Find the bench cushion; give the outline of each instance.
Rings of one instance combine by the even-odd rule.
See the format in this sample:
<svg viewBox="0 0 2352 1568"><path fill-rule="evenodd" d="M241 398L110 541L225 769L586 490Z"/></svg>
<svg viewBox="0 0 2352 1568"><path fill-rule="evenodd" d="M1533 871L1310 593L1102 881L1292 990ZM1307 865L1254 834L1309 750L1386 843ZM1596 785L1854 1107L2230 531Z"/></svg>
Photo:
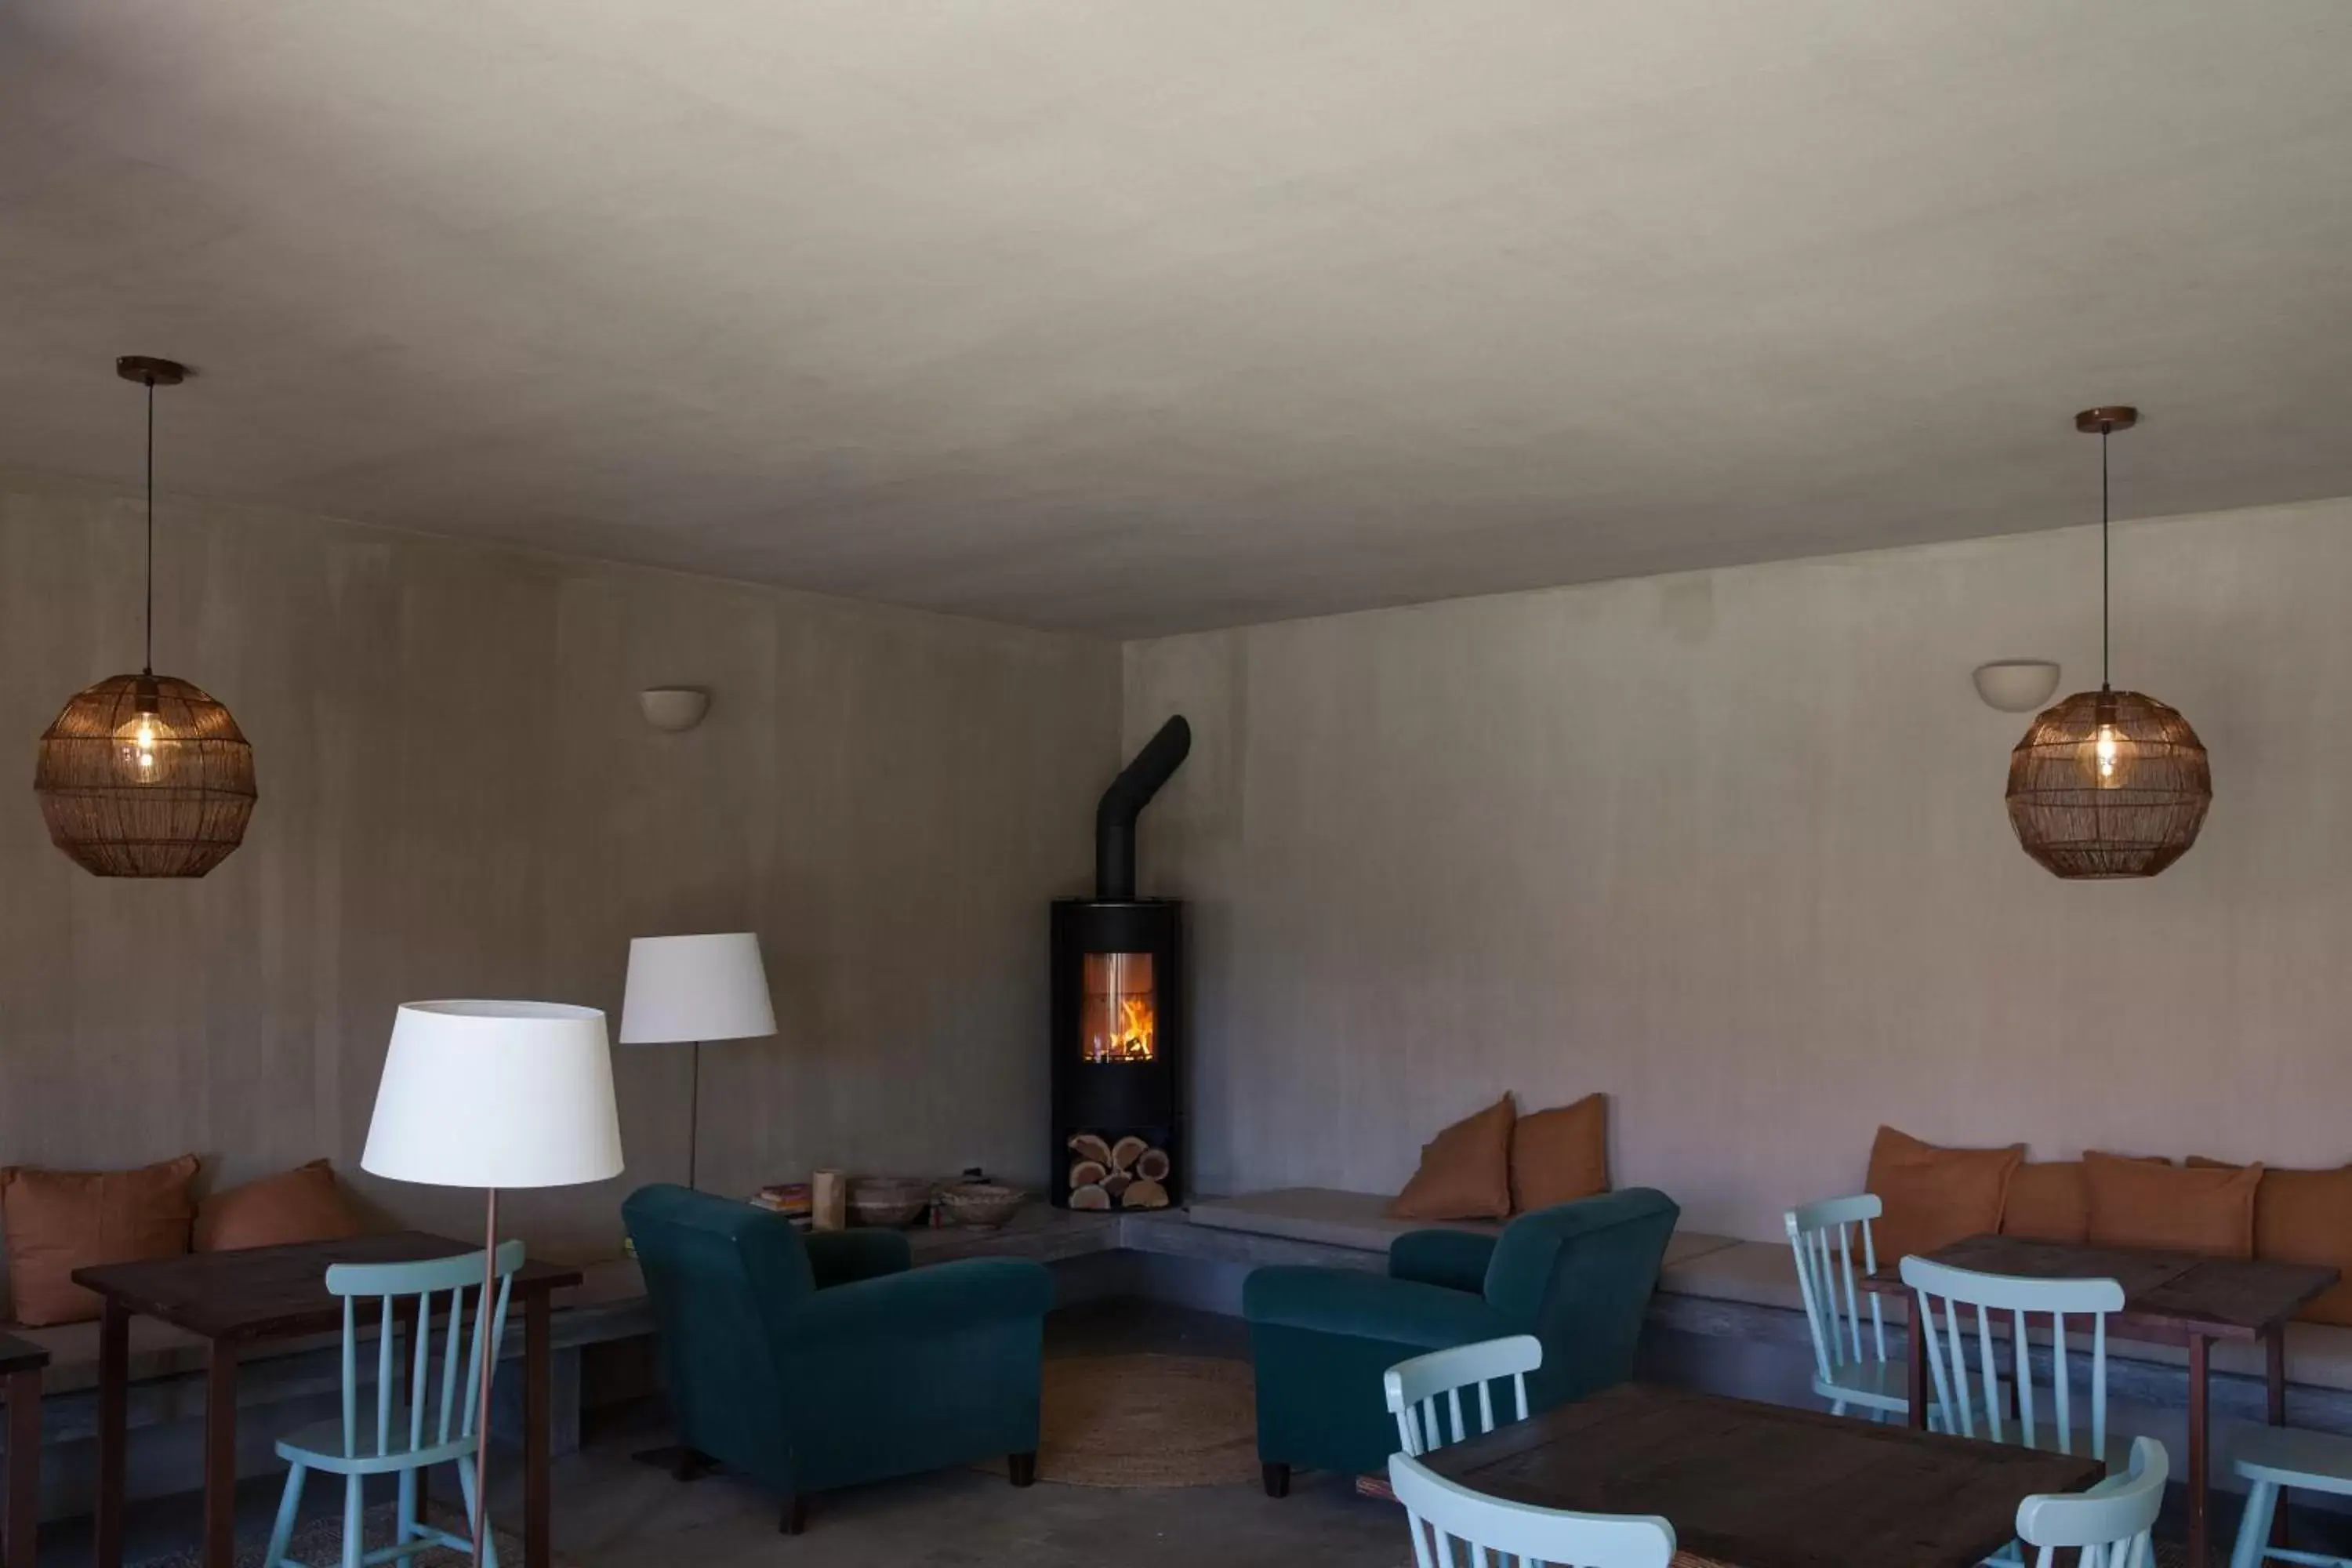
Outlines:
<svg viewBox="0 0 2352 1568"><path fill-rule="evenodd" d="M1742 1241L1723 1237L1721 1246L1688 1251L1677 1258L1671 1248L1660 1276L1659 1289L1664 1293L1801 1311L1804 1306L1795 1273L1793 1252L1788 1244Z"/></svg>
<svg viewBox="0 0 2352 1568"><path fill-rule="evenodd" d="M1504 1225L1495 1222L1451 1222L1441 1226L1387 1217L1385 1195L1334 1189L1303 1187L1273 1190L1231 1197L1194 1199L1188 1211L1192 1225L1281 1237L1386 1255L1394 1239L1412 1231L1438 1228L1457 1230L1487 1237L1500 1237ZM1667 1268L1685 1259L1739 1245L1734 1237L1677 1229L1670 1237L1664 1260ZM1790 1291L1794 1300L1793 1274Z"/></svg>
<svg viewBox="0 0 2352 1568"><path fill-rule="evenodd" d="M1224 1198L1195 1199L1189 1207L1193 1225L1382 1253L1397 1237L1413 1230L1433 1227L1433 1222L1388 1218L1389 1195L1300 1186ZM1444 1222L1443 1227L1499 1237L1503 1226L1493 1221Z"/></svg>

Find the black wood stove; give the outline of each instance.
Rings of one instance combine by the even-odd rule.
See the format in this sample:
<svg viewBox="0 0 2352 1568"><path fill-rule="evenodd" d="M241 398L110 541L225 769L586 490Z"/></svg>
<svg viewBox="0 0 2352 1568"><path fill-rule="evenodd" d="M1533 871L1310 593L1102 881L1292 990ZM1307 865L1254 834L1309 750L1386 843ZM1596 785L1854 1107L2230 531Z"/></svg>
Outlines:
<svg viewBox="0 0 2352 1568"><path fill-rule="evenodd" d="M1169 720L1111 784L1097 808L1096 897L1055 900L1051 923L1052 1140L1049 1189L1057 1206L1095 1209L1157 1208L1181 1202L1187 1178L1183 1095L1182 906L1180 900L1137 898L1135 888L1135 828L1139 814L1189 753L1190 726L1181 715Z"/></svg>

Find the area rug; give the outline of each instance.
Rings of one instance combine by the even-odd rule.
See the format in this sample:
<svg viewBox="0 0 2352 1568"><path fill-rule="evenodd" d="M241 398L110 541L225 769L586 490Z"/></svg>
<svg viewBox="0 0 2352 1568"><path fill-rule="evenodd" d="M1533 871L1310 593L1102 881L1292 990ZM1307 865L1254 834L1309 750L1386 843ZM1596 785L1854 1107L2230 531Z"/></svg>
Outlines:
<svg viewBox="0 0 2352 1568"><path fill-rule="evenodd" d="M298 1523L289 1546L288 1557L308 1568L334 1568L341 1563L342 1521L339 1510ZM367 1550L391 1545L394 1537L396 1503L387 1500L365 1510L363 1538ZM268 1547L267 1531L250 1534L240 1532L236 1542L236 1568L262 1568ZM525 1559L520 1536L493 1524L493 1537L500 1568L520 1568ZM202 1568L202 1549L193 1545L184 1550L137 1561L132 1568ZM419 1568L468 1568L471 1555L436 1547L420 1551L414 1561ZM463 1536L470 1530L467 1519L457 1509L435 1506L426 1514L435 1526ZM564 1562L559 1555L551 1560L561 1568Z"/></svg>
<svg viewBox="0 0 2352 1568"><path fill-rule="evenodd" d="M1258 1479L1253 1375L1247 1362L1152 1353L1048 1359L1043 1368L1043 1426L1037 1472L1041 1480L1088 1487L1197 1487L1254 1482ZM1005 1466L999 1460L984 1468L1003 1474Z"/></svg>

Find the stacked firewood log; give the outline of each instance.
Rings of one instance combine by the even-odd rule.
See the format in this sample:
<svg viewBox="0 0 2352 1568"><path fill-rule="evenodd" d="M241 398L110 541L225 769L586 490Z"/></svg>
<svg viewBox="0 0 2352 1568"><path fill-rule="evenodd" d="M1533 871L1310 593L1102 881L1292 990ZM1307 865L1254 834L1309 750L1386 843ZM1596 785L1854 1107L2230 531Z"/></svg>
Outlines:
<svg viewBox="0 0 2352 1568"><path fill-rule="evenodd" d="M1069 1206L1075 1209L1105 1210L1113 1208L1154 1209L1167 1207L1171 1200L1166 1184L1172 1166L1167 1152L1133 1134L1111 1142L1093 1133L1079 1133L1067 1141L1075 1158L1068 1171Z"/></svg>

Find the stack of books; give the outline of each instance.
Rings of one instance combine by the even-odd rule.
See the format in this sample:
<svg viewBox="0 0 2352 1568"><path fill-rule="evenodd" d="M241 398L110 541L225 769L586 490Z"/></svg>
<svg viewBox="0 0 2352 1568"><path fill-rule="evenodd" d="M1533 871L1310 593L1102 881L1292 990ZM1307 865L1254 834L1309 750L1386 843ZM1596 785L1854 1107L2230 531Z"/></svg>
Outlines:
<svg viewBox="0 0 2352 1568"><path fill-rule="evenodd" d="M784 1215L797 1229L805 1232L811 1228L813 1206L811 1185L805 1183L771 1184L761 1187L750 1200L754 1205Z"/></svg>

